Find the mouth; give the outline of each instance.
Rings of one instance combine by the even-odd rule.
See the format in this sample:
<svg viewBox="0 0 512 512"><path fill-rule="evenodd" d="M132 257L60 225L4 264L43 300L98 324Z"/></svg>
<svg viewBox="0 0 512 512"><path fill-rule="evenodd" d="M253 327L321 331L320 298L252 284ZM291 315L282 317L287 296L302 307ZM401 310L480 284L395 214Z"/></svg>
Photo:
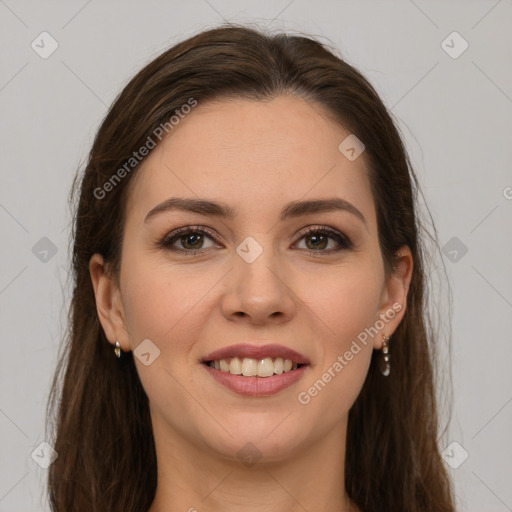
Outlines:
<svg viewBox="0 0 512 512"><path fill-rule="evenodd" d="M268 357L261 359L232 357L234 358L225 358L208 361L203 363L216 370L234 375L240 375L244 377L255 377L266 378L294 371L304 366L304 364L298 363L290 359L285 359L281 357L272 358Z"/></svg>
<svg viewBox="0 0 512 512"><path fill-rule="evenodd" d="M249 396L265 396L274 394L298 381L309 368L310 362L306 357L295 351L280 345L270 345L260 346L245 344L240 344L218 350L205 357L201 362L206 371L220 384L239 394Z"/></svg>

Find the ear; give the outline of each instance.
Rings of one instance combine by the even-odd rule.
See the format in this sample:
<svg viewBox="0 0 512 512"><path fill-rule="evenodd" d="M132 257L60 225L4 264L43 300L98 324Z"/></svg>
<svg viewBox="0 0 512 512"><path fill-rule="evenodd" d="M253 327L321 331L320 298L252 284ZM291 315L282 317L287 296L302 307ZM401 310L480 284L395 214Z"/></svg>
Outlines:
<svg viewBox="0 0 512 512"><path fill-rule="evenodd" d="M402 320L406 310L407 296L412 275L413 261L411 252L409 246L403 246L396 252L395 267L392 272L383 289L380 308L378 313L379 319L384 322L384 326L379 335L374 337L374 341L373 345L375 349L382 349L382 334L391 337Z"/></svg>
<svg viewBox="0 0 512 512"><path fill-rule="evenodd" d="M121 298L119 287L114 277L109 274L108 269L101 254L95 254L90 258L89 265L89 269L94 290L96 305L98 316L106 336L110 343L115 346L115 342L119 341L122 351L128 351L131 349L126 327L124 310Z"/></svg>

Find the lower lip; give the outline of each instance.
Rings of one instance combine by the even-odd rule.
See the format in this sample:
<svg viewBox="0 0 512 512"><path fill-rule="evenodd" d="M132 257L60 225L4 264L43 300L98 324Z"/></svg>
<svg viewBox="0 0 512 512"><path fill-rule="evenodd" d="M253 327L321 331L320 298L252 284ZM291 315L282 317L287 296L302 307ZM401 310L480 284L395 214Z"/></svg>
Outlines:
<svg viewBox="0 0 512 512"><path fill-rule="evenodd" d="M275 394L297 382L304 374L307 368L307 364L289 372L285 372L268 377L246 377L225 372L213 368L206 364L202 364L209 374L220 383L239 394L247 396L267 396Z"/></svg>

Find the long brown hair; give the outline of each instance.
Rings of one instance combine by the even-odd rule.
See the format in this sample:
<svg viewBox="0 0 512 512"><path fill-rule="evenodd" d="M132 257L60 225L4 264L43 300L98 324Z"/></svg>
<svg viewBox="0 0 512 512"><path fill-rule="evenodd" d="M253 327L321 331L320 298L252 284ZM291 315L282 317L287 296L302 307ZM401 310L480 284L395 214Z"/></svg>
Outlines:
<svg viewBox="0 0 512 512"><path fill-rule="evenodd" d="M295 94L322 106L334 119L365 143L365 155L377 214L379 241L388 276L393 271L395 251L402 246L409 245L414 263L405 316L392 337L392 373L384 379L377 366L378 352L374 352L365 385L349 413L345 473L347 495L365 512L449 512L454 510L451 485L437 446L438 424L432 357L436 345L426 312L424 255L415 198L419 186L395 123L370 82L326 45L302 35L270 34L245 26L230 24L201 32L167 50L142 69L119 94L97 132L83 175L76 175L70 200L79 200L74 218L72 263L73 291L69 312L69 327L59 360L48 401L47 424L57 430L47 437L59 455L47 473L50 502L53 512L141 512L148 509L154 498L157 481L157 462L147 397L139 379L131 351L117 360L98 319L88 263L93 253L100 253L109 264L114 276L118 275L128 186L139 165L125 166L135 151L146 144L148 139L192 98L199 103L222 97L268 100L280 94ZM122 179L111 179L123 165Z"/></svg>

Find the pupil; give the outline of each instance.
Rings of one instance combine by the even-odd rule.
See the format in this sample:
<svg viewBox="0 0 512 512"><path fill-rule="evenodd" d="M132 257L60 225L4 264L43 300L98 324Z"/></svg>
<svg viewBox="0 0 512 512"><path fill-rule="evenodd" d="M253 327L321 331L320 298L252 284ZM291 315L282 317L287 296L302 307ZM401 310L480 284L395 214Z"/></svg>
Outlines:
<svg viewBox="0 0 512 512"><path fill-rule="evenodd" d="M325 238L324 235L310 235L310 239L314 239L318 241L312 245L315 247L318 247L318 243L319 239Z"/></svg>
<svg viewBox="0 0 512 512"><path fill-rule="evenodd" d="M191 234L193 235L188 235L182 238L186 239L185 240L185 244L188 244L188 241L194 239L194 238L198 238L200 239L202 235L198 234ZM193 246L195 245L193 241L191 245Z"/></svg>

